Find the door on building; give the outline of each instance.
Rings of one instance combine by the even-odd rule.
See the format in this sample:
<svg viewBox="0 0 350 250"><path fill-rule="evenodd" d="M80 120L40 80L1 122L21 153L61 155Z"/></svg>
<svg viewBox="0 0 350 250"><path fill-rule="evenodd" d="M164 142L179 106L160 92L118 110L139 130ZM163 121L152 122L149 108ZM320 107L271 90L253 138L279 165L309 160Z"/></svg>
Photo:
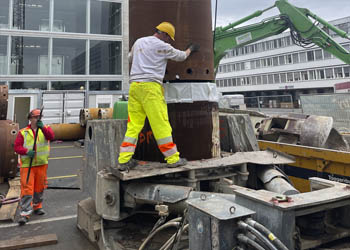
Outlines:
<svg viewBox="0 0 350 250"><path fill-rule="evenodd" d="M15 96L14 99L14 105L13 120L18 123L19 123L19 128L23 128L27 126L28 124L28 120L27 116L30 111L31 105L31 97L21 97Z"/></svg>
<svg viewBox="0 0 350 250"><path fill-rule="evenodd" d="M43 118L43 122L47 124L58 123L79 123L79 117L80 109L83 109L85 106L85 92L58 92L44 92L42 98L42 102L44 106Z"/></svg>

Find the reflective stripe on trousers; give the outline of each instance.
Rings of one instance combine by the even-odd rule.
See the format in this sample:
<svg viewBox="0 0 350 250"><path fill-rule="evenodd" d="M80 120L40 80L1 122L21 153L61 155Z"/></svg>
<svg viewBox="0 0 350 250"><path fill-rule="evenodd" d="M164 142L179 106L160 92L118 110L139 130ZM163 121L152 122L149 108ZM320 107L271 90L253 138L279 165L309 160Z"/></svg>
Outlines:
<svg viewBox="0 0 350 250"><path fill-rule="evenodd" d="M128 111L129 116L125 138L120 148L119 163L125 163L129 161L134 153L136 146L138 136L144 125L146 117L148 118L151 128L160 150L163 154L167 163L171 164L177 162L179 159L179 153L172 139L172 129L169 122L168 115L167 105L164 98L163 88L159 83L153 82L132 82L129 92Z"/></svg>
<svg viewBox="0 0 350 250"><path fill-rule="evenodd" d="M44 190L47 186L47 169L48 165L46 164L44 165L32 167L28 182L26 183L27 176L29 168L20 168L21 188L20 214L23 216L30 215L33 211L37 209L42 208L43 194Z"/></svg>

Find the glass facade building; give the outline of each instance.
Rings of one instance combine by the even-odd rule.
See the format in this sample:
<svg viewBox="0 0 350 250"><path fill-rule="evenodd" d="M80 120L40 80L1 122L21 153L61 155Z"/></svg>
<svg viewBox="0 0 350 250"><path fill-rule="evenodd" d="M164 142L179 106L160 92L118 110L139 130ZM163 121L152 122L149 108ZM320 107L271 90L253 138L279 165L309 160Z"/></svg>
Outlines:
<svg viewBox="0 0 350 250"><path fill-rule="evenodd" d="M216 77L216 82L219 91L225 94L243 94L247 97L279 95L292 95L294 100L298 100L301 94L322 93L334 92L334 85L337 83L350 81L350 66L329 53L316 46L308 48L303 48L293 44L289 31L284 33L258 41L254 43L238 48L228 50L226 56L221 60ZM350 17L346 17L329 22L345 32L350 33ZM350 51L350 44L349 40L339 37L332 30L326 30L332 37L336 41L343 46L346 50Z"/></svg>
<svg viewBox="0 0 350 250"><path fill-rule="evenodd" d="M8 84L10 89L21 89L62 90L89 90L93 91L124 90L128 89L128 68L127 55L129 47L128 40L128 1L118 0L0 0L0 84Z"/></svg>

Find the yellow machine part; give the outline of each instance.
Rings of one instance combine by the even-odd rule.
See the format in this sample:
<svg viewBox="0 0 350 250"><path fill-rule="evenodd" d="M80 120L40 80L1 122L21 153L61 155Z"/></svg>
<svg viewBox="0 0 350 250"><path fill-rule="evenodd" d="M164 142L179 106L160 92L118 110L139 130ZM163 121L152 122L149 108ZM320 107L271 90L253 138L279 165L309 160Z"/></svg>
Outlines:
<svg viewBox="0 0 350 250"><path fill-rule="evenodd" d="M55 140L75 140L84 139L85 137L85 127L83 127L79 124L78 123L74 124L50 124L50 126L54 132L55 136Z"/></svg>
<svg viewBox="0 0 350 250"><path fill-rule="evenodd" d="M284 166L285 173L289 176L295 187L301 192L310 192L308 177L318 177L326 179L350 184L350 152L340 151L327 149L281 143L261 140L258 140L260 150L272 149L278 151L294 156L296 160L296 162L292 164Z"/></svg>

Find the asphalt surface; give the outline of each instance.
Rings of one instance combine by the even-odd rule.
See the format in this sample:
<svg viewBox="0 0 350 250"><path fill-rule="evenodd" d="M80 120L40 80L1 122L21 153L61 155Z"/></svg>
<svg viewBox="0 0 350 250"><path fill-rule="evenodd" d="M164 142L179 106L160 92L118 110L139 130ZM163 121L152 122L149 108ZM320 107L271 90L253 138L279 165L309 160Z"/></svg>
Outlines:
<svg viewBox="0 0 350 250"><path fill-rule="evenodd" d="M30 218L30 222L25 225L20 227L17 223L9 222L0 222L0 240L19 239L53 233L57 235L58 244L31 248L27 249L63 250L68 249L83 250L92 250L99 249L92 245L89 241L77 227L77 205L79 201L88 197L88 195L78 189L79 185L77 174L78 170L82 168L84 149L74 144L74 142L51 142L51 151L49 159L48 176L48 183L49 187L57 189L49 189L45 190L43 207L46 212L43 216L34 215ZM4 192L8 185L3 183L0 187L0 192Z"/></svg>

